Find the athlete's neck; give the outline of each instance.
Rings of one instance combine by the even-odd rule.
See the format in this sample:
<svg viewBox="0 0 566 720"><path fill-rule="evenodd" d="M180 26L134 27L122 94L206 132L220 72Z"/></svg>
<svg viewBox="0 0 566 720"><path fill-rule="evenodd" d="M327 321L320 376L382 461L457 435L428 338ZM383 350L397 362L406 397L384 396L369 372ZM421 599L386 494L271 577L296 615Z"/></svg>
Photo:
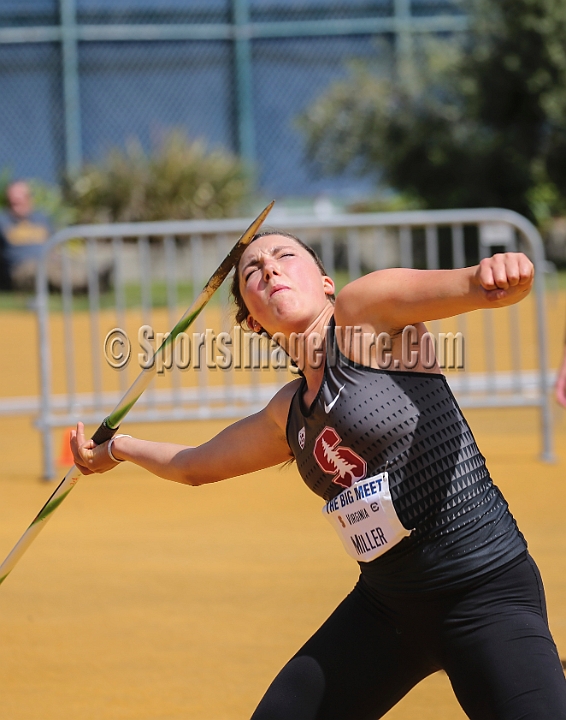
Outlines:
<svg viewBox="0 0 566 720"><path fill-rule="evenodd" d="M289 355L297 365L305 378L308 388L308 395L313 391L318 392L324 371L325 359L326 331L334 312L334 306L329 301L302 334L297 338L298 342L289 342L287 350Z"/></svg>

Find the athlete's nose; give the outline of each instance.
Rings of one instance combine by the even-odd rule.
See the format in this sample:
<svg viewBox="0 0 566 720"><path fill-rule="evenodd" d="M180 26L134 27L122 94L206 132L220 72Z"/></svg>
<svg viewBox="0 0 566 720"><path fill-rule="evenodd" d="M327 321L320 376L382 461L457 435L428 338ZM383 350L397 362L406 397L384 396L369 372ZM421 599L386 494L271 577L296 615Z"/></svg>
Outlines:
<svg viewBox="0 0 566 720"><path fill-rule="evenodd" d="M280 274L277 262L274 258L265 258L263 265L263 278L265 282L269 281L273 276Z"/></svg>

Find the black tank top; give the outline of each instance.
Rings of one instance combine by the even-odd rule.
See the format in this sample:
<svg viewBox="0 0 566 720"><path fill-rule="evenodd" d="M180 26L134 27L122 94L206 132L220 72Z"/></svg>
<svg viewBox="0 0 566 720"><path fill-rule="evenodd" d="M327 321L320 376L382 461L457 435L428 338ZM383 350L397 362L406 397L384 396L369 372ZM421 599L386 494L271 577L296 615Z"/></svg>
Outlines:
<svg viewBox="0 0 566 720"><path fill-rule="evenodd" d="M354 363L339 352L333 319L327 333L325 373L320 389L310 408L306 408L302 397L307 386L304 380L292 400L287 425L287 438L303 481L326 502L358 480L388 470L392 500L401 523L413 532L386 553L369 563L360 563L362 579L370 588L388 593L440 590L471 582L502 567L526 551L526 543L516 524L500 491L493 483L471 431L443 374L378 370Z"/></svg>

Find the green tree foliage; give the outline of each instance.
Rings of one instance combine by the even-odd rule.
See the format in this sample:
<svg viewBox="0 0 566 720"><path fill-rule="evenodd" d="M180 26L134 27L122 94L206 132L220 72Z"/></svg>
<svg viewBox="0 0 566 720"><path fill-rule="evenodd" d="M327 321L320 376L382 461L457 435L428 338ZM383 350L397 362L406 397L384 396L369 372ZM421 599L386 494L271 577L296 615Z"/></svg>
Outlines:
<svg viewBox="0 0 566 720"><path fill-rule="evenodd" d="M29 181L35 206L50 216L57 228L77 223L117 222L230 217L243 212L251 190L251 178L240 160L225 151L208 151L202 141L191 141L180 131L173 131L153 153L146 154L137 140L130 141L125 150L113 149L100 162L85 165L77 175L64 181L63 188L34 179ZM0 209L7 207L6 188L14 179L10 170L6 168L0 171Z"/></svg>
<svg viewBox="0 0 566 720"><path fill-rule="evenodd" d="M380 182L421 201L427 207L505 206L542 221L551 214L566 211L566 99L566 2L562 0L475 0L470 31L465 37L414 41L412 60L383 77L368 66L352 65L349 79L335 84L312 105L299 121L306 134L308 155L325 173L338 173L350 167L363 174L373 174Z"/></svg>
<svg viewBox="0 0 566 720"><path fill-rule="evenodd" d="M180 131L173 131L152 154L147 154L137 141L130 141L125 150L114 149L99 163L84 166L80 173L64 182L64 199L75 210L77 222L113 222L146 221L169 219L198 219L227 217L241 212L250 190L249 176L240 160L225 151L208 151L203 141L191 141Z"/></svg>
<svg viewBox="0 0 566 720"><path fill-rule="evenodd" d="M9 168L3 168L0 172L0 211L7 207L7 202L6 191L11 179L11 173Z"/></svg>

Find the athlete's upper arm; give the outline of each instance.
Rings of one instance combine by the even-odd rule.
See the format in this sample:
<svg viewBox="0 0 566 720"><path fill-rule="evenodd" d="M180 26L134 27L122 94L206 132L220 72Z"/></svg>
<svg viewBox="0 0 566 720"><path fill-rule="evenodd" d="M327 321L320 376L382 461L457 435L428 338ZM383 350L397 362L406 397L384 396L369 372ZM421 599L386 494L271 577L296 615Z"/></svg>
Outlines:
<svg viewBox="0 0 566 720"><path fill-rule="evenodd" d="M196 485L210 483L255 471L282 463L290 459L292 454L286 439L286 423L291 399L298 386L297 380L283 387L264 409L229 426L209 441L195 448L191 448L187 456L187 472L190 484Z"/></svg>
<svg viewBox="0 0 566 720"><path fill-rule="evenodd" d="M337 326L358 325L366 323L382 330L401 328L408 324L412 324L454 315L472 310L479 306L479 298L472 285L473 268L450 270L427 271L399 268L392 268L371 273L348 284L337 296L335 314Z"/></svg>
<svg viewBox="0 0 566 720"><path fill-rule="evenodd" d="M503 307L518 302L528 295L532 286L534 274L534 265L524 253L497 253L493 256L482 259L478 266L448 270L420 270L405 268L392 268L368 274L347 285L337 296L335 317L338 326L368 324L381 331L452 316L480 308Z"/></svg>

